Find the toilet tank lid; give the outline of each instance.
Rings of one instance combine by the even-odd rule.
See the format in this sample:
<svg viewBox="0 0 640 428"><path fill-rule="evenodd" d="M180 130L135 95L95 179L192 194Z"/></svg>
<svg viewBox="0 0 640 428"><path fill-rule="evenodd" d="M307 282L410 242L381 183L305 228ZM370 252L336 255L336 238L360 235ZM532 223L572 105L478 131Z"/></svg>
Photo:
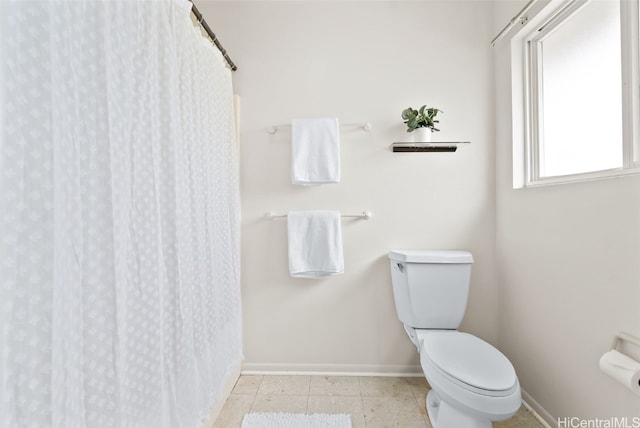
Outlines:
<svg viewBox="0 0 640 428"><path fill-rule="evenodd" d="M470 252L461 250L393 250L389 252L389 258L396 261L411 263L435 263L464 264L473 263L473 257Z"/></svg>

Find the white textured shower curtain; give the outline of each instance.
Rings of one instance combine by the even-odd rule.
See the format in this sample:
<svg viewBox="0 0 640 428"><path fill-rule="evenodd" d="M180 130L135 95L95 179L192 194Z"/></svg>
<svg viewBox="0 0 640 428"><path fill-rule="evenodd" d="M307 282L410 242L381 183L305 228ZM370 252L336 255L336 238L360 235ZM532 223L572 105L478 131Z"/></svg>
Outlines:
<svg viewBox="0 0 640 428"><path fill-rule="evenodd" d="M189 17L190 5L186 0L131 1L0 1L0 331L0 427L198 427L241 359L241 340L239 281L239 196L231 77L219 52L194 28Z"/></svg>

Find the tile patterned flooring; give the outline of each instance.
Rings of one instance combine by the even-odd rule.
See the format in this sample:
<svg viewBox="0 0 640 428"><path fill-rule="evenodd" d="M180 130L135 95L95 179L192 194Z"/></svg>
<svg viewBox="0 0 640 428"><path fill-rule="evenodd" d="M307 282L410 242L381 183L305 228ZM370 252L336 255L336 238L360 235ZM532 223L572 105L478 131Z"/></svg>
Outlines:
<svg viewBox="0 0 640 428"><path fill-rule="evenodd" d="M256 375L241 375L215 423L213 428L239 428L243 417L246 413L255 412L318 413L346 413L351 415L353 428L385 428L389 427L406 428L431 428L425 405L425 399L429 386L424 378L412 377L369 377L281 375L260 376ZM523 405L519 411L511 420L494 424L494 428L545 428Z"/></svg>

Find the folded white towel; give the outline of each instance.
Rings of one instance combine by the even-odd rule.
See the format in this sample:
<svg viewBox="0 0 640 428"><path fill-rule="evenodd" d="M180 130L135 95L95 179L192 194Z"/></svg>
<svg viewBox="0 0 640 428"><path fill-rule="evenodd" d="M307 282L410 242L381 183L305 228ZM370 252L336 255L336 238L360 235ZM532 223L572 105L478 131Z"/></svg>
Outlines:
<svg viewBox="0 0 640 428"><path fill-rule="evenodd" d="M340 213L336 211L292 211L287 214L288 230L289 260L289 269L292 277L307 278L315 278L324 276L340 274L344 273L344 267Z"/></svg>
<svg viewBox="0 0 640 428"><path fill-rule="evenodd" d="M339 126L337 118L316 118L312 119L292 119L292 158L291 175L293 184L308 185L314 184L335 183L340 182L340 155Z"/></svg>

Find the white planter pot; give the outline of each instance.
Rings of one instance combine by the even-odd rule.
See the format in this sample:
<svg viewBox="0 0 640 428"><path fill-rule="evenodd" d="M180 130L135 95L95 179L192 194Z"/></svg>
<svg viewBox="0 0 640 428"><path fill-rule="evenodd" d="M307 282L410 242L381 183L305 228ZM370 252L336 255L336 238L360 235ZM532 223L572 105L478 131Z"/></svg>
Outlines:
<svg viewBox="0 0 640 428"><path fill-rule="evenodd" d="M432 133L430 128L422 127L418 128L417 128L412 132L413 136L413 141L416 142L431 142L431 136Z"/></svg>

